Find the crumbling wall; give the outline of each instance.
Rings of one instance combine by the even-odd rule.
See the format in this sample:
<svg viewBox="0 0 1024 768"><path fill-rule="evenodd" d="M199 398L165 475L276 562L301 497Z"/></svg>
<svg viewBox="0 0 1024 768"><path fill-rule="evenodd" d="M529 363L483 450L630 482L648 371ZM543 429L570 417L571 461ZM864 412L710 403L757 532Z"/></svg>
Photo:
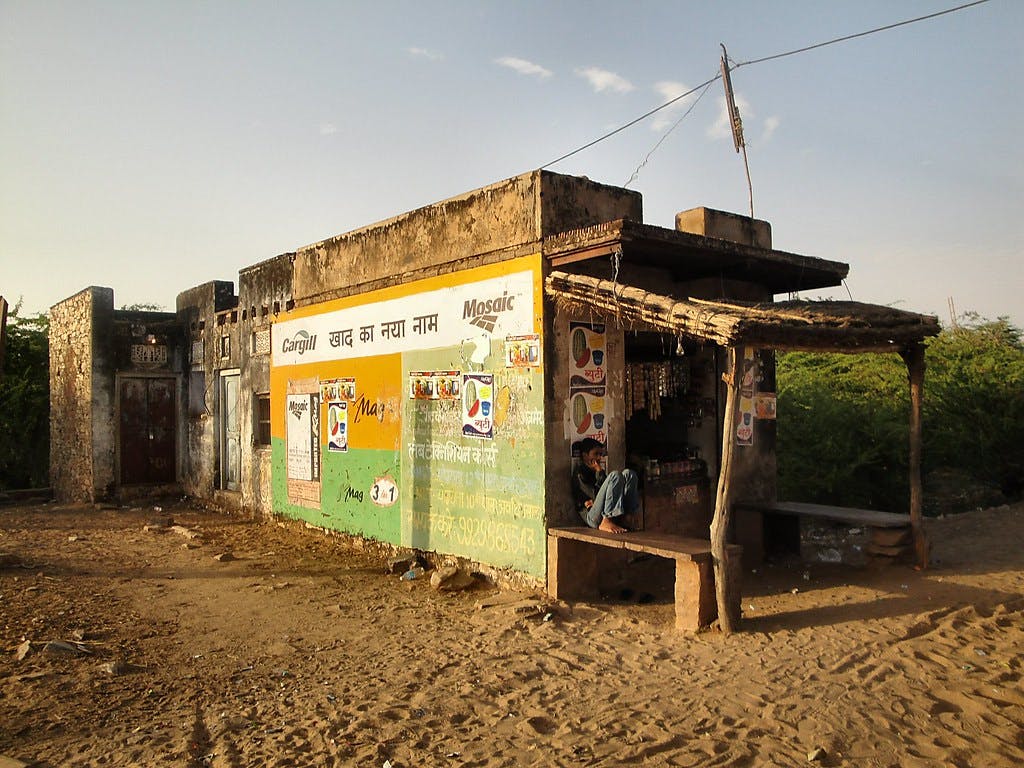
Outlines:
<svg viewBox="0 0 1024 768"><path fill-rule="evenodd" d="M585 178L534 171L299 249L294 255L294 299L301 306L462 268L517 257L537 250L536 244L542 237L559 232L621 218L642 219L642 199L639 193L592 182Z"/></svg>
<svg viewBox="0 0 1024 768"><path fill-rule="evenodd" d="M50 414L50 475L55 499L64 502L90 502L109 494L114 484L114 433L112 356L109 345L113 312L113 289L90 287L51 307L49 340L51 405Z"/></svg>
<svg viewBox="0 0 1024 768"><path fill-rule="evenodd" d="M540 203L540 235L544 237L580 228L621 219L628 219L638 222L643 222L642 196L639 192L594 182L585 177L569 176L543 171L540 175L541 198Z"/></svg>
<svg viewBox="0 0 1024 768"><path fill-rule="evenodd" d="M273 501L271 490L271 444L261 445L257 442L256 407L257 398L270 394L271 322L292 306L292 269L294 254L288 253L241 270L239 274L239 306L242 315L239 328L241 373L239 401L242 434L241 459L242 465L241 506L258 517L272 516Z"/></svg>
<svg viewBox="0 0 1024 768"><path fill-rule="evenodd" d="M198 498L213 500L218 485L219 459L216 420L218 375L221 368L238 367L238 348L237 319L231 323L231 312L237 309L233 283L229 281L212 281L179 293L176 303L177 316L187 338L187 405L184 434L185 451L181 479L184 492ZM228 336L228 356L222 355L223 336Z"/></svg>

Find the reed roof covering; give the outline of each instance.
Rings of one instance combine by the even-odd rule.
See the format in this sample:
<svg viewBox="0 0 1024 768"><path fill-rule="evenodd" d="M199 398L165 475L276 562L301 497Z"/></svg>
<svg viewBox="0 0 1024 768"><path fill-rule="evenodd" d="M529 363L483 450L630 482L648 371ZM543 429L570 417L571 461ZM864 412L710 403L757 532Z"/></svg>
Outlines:
<svg viewBox="0 0 1024 768"><path fill-rule="evenodd" d="M622 327L663 332L726 346L743 345L784 350L803 350L849 352L901 351L940 331L937 318L883 306L849 301L792 301L764 304L716 301L663 295L608 280L555 270L546 277L545 291L557 304L576 314L588 313Z"/></svg>

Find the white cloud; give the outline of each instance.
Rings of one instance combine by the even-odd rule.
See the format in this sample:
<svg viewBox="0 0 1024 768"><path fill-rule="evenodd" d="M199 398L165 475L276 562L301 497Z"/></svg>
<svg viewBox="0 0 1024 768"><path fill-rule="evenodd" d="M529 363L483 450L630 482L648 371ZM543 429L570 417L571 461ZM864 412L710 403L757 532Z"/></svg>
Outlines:
<svg viewBox="0 0 1024 768"><path fill-rule="evenodd" d="M334 134L337 132L337 128L335 124L330 122L325 122L320 124L318 128L320 135L325 136Z"/></svg>
<svg viewBox="0 0 1024 768"><path fill-rule="evenodd" d="M659 112L651 124L651 130L660 133L673 125L684 110L689 107L696 96L691 94ZM654 84L653 89L661 96L661 103L665 103L692 89L678 81L660 81Z"/></svg>
<svg viewBox="0 0 1024 768"><path fill-rule="evenodd" d="M595 67L587 67L585 68L576 68L575 73L579 76L585 78L596 92L600 93L607 90L618 93L625 93L634 90L634 85L626 79L615 73Z"/></svg>
<svg viewBox="0 0 1024 768"><path fill-rule="evenodd" d="M410 55L427 59L433 61L439 61L444 59L444 55L441 53L435 52L428 49L417 47L409 47L407 50Z"/></svg>
<svg viewBox="0 0 1024 768"><path fill-rule="evenodd" d="M761 135L759 142L763 143L769 141L781 123L779 116L770 116L764 120L762 137Z"/></svg>
<svg viewBox="0 0 1024 768"><path fill-rule="evenodd" d="M553 73L544 67L531 61L515 57L507 56L494 60L499 65L513 70L521 74L529 76L535 76L541 79L545 79L551 77Z"/></svg>

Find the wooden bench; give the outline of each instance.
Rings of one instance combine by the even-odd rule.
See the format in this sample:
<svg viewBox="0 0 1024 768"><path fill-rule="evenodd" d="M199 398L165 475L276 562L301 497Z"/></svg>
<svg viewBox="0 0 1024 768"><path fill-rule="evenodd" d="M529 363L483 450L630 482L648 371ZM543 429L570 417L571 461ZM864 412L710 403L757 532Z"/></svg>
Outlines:
<svg viewBox="0 0 1024 768"><path fill-rule="evenodd" d="M799 552L799 519L804 518L813 518L868 528L869 534L869 543L866 549L867 554L883 557L899 557L909 554L912 547L912 539L909 515L874 510L795 502L757 503L740 502L736 504L737 513L741 515L746 511L779 517L790 518L795 521L794 533L796 538L795 551ZM795 548L791 542L789 549Z"/></svg>
<svg viewBox="0 0 1024 768"><path fill-rule="evenodd" d="M717 618L717 611L711 545L709 541L683 537L667 533L642 531L613 534L586 527L570 527L548 529L547 592L556 599L591 599L598 596L599 548L623 549L670 559L675 562L675 623L677 628L691 632L707 626ZM735 593L735 615L739 615L742 547L728 544L728 565L731 577L737 586Z"/></svg>

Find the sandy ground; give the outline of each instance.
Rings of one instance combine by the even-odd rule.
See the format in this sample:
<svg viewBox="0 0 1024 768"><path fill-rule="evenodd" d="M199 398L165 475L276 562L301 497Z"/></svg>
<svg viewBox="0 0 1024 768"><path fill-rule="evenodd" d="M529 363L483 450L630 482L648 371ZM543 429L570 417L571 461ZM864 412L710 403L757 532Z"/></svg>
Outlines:
<svg viewBox="0 0 1024 768"><path fill-rule="evenodd" d="M481 586L453 595L384 572L382 559L292 523L256 523L181 506L164 508L177 522L203 534L197 539L142 529L155 515L152 507L116 510L46 505L0 508L0 552L10 555L0 570L0 755L44 766L430 766L782 766L814 764L832 766L1012 766L1024 762L1024 694L1021 683L1024 618L1024 504L929 522L936 565L924 573L897 566L871 570L842 565L789 563L745 574L743 632L682 635L671 629L672 607L662 598L625 599L531 610L530 595ZM87 655L44 648L50 640L79 642Z"/></svg>

